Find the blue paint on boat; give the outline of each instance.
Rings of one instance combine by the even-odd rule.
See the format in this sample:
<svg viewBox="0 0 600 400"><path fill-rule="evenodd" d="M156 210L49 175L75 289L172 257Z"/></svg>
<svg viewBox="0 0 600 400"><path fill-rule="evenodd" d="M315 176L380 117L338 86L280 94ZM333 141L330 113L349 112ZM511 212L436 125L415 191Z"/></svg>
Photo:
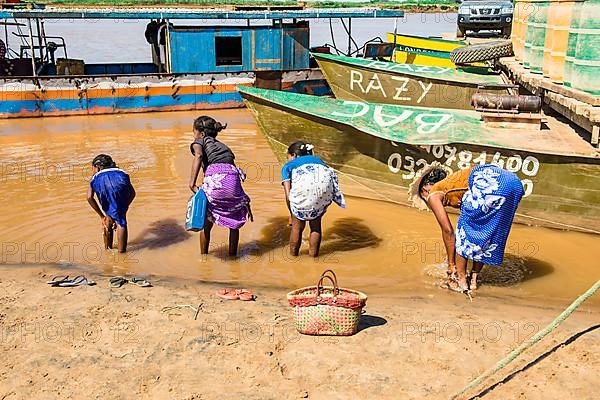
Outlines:
<svg viewBox="0 0 600 400"><path fill-rule="evenodd" d="M74 99L57 99L45 101L28 100L8 101L0 101L0 114L10 114L29 113L33 116L63 112L86 114L98 109L111 109L115 112L129 112L147 109L171 108L179 106L187 106L191 109L203 108L207 106L211 108L216 108L224 103L233 104L243 105L243 101L238 91L228 93L198 94L181 95L175 99L171 96L166 95L146 97L140 96L105 98L92 98L81 101Z"/></svg>

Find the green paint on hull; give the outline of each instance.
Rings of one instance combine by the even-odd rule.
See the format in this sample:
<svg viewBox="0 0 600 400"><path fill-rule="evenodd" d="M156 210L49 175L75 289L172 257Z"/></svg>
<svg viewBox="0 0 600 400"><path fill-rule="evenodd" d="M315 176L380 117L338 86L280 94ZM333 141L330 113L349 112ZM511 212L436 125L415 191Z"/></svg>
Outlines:
<svg viewBox="0 0 600 400"><path fill-rule="evenodd" d="M503 94L508 94L507 89L494 88L478 89L478 85L485 84L492 85L505 84L500 75L479 74L467 72L452 68L393 63L338 56L315 54L316 59L335 95L338 99L355 100L362 100L374 103L379 103L468 110L472 109L471 98L477 92Z"/></svg>
<svg viewBox="0 0 600 400"><path fill-rule="evenodd" d="M517 174L523 182L526 194L519 208L517 222L600 234L600 158L539 153L503 147L480 139L484 127L475 117L475 113L453 111L449 125L456 125L457 129L445 129L443 133L433 132L425 137L414 133L418 124L417 117L441 110L424 110L414 107L401 107L374 105L368 107L383 107L382 112L387 116L399 116L405 111L414 111L413 117L396 124L393 130L375 132L376 124L366 122L375 115L367 113L353 118L337 115L351 110L342 101L242 87L241 93L280 162L285 162L286 147L295 140L302 139L314 144L318 155L339 172L343 190L350 195L407 204L407 189L416 172L428 163L438 160L456 170L470 167L476 164L495 163ZM458 140L476 131L480 133L472 140L464 141ZM469 129L469 134L458 133L463 129ZM353 110L361 113L362 107Z"/></svg>

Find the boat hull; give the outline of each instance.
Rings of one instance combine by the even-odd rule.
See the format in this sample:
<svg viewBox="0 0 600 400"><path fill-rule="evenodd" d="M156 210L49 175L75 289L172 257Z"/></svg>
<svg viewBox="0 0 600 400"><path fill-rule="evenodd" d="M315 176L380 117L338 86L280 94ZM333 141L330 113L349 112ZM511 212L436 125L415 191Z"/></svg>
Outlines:
<svg viewBox="0 0 600 400"><path fill-rule="evenodd" d="M240 86L250 86L269 87L275 85L277 89L319 94L328 88L320 71L310 70L279 72L276 79L270 80L260 79L253 73L209 74L185 75L150 75L41 77L36 79L4 77L0 82L0 119L34 117L151 112L222 109L243 107L244 103L236 88Z"/></svg>
<svg viewBox="0 0 600 400"><path fill-rule="evenodd" d="M316 154L338 171L343 190L348 195L408 205L408 187L418 170L430 162L438 161L449 166L454 170L469 168L477 164L493 163L517 174L523 183L526 194L519 207L516 219L517 223L600 234L600 159L594 158L534 153L497 147L456 143L423 146L391 141L368 134L351 126L299 110L291 106L278 103L250 93L241 93L280 162L284 164L287 145L300 138L315 145Z"/></svg>
<svg viewBox="0 0 600 400"><path fill-rule="evenodd" d="M452 69L422 66L412 66L408 64L397 64L374 61L360 64L314 55L336 98L346 100L365 101L375 103L469 110L473 109L471 102L472 95L476 93L508 94L507 89L494 88L490 89L479 89L476 80L481 76L481 83L490 82L490 77L485 75L475 75L473 82L465 83L451 80L451 75L447 79L441 72L439 78L433 78L429 76L419 76L419 71L448 71ZM503 83L499 77L493 83Z"/></svg>

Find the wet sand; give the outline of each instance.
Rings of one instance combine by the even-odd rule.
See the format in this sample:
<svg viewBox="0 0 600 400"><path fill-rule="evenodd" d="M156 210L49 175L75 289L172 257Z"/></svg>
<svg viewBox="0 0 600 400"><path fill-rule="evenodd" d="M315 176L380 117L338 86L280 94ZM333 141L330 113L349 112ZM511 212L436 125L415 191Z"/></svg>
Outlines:
<svg viewBox="0 0 600 400"><path fill-rule="evenodd" d="M239 259L226 257L226 230L216 227L210 256L199 256L198 235L183 230L190 162L190 128L195 112L0 121L0 245L0 291L3 364L0 368L0 398L175 398L179 399L250 398L447 398L547 323L597 279L597 236L514 225L503 267L484 269L482 286L472 304L466 297L437 288L444 276L442 243L433 215L393 204L349 197L345 211L333 206L325 217L322 256L314 261L306 255L306 242L300 258L287 256L289 230L276 159L246 110L212 112L213 117L230 124L221 139L235 150L237 162L249 175L244 187L252 198L256 220L242 229ZM542 355L547 355L487 394L485 398L566 398L593 399L599 370L598 331L600 299L598 295L586 302L566 323L487 385L494 383ZM353 338L309 338L295 333L284 295L291 289L312 284L326 267L335 269L342 285L364 291L370 295L361 331ZM99 153L109 153L130 174L138 194L129 214L131 251L125 256L102 250L100 222L85 200L92 158ZM224 302L212 295L219 285L250 286L259 297L254 303ZM83 273L98 282L97 287L51 288L43 283L53 275ZM109 290L107 280L114 274L141 274L149 277L156 286L146 290L132 285ZM164 307L203 304L196 322L191 307L162 312Z"/></svg>
<svg viewBox="0 0 600 400"><path fill-rule="evenodd" d="M217 287L190 280L154 278L155 287L148 289L127 285L119 289L108 289L107 276L89 273L88 277L99 282L95 287L52 288L42 283L56 273L77 273L77 270L54 270L46 265L35 268L0 268L1 334L0 399L124 399L128 398L193 399L332 399L357 398L380 399L446 399L503 357L521 342L551 321L562 309L554 306L511 301L501 297L483 296L470 303L460 296L441 291L432 296L420 296L405 292L388 295L372 295L368 301L358 335L348 338L312 337L296 334L282 289L258 289L256 302L223 301L212 295ZM486 390L484 399L592 399L597 397L597 378L600 371L600 315L597 308L584 304L575 314L549 336L476 391L471 396ZM188 307L164 309L175 305L200 305L199 317L194 321L195 311Z"/></svg>

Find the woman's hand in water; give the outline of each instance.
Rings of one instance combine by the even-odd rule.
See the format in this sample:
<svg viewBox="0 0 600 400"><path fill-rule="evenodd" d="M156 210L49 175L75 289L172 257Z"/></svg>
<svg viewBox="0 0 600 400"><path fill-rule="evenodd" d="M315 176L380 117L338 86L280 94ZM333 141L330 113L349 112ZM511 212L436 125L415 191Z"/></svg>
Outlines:
<svg viewBox="0 0 600 400"><path fill-rule="evenodd" d="M105 231L109 231L114 230L116 226L115 227L116 224L112 219L107 216L103 216L102 218L101 216L101 221L103 228Z"/></svg>
<svg viewBox="0 0 600 400"><path fill-rule="evenodd" d="M250 208L248 208L248 217L252 223L253 221L254 223L254 219L253 214Z"/></svg>
<svg viewBox="0 0 600 400"><path fill-rule="evenodd" d="M199 188L199 187L194 184L190 184L189 186L190 190L194 193L196 193Z"/></svg>

